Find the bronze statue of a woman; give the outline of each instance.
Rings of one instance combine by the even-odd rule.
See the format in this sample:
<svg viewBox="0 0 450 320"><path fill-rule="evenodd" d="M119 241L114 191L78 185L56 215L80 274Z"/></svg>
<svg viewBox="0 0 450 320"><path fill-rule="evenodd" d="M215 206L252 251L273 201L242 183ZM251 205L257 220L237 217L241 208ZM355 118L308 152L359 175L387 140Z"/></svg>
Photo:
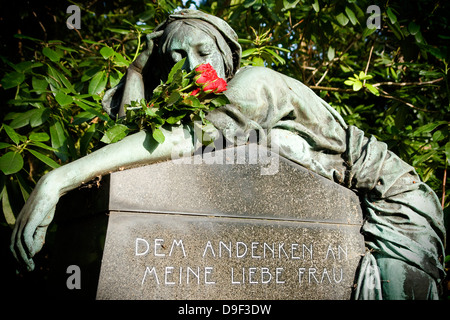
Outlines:
<svg viewBox="0 0 450 320"><path fill-rule="evenodd" d="M219 18L194 10L183 10L172 15L149 36L147 48L132 64L118 86L109 90L103 100L104 109L113 117L124 116L124 105L150 97L154 88L166 78L171 67L182 58L186 58L184 68L189 71L201 63L210 63L221 77L228 81L228 89L225 93L230 103L209 113L206 118L214 125L216 132L237 145L247 143L251 130L259 130L258 137L270 146L276 143L280 154L321 175L353 190L360 196L365 217L362 230L368 250L362 259L356 278L357 284L354 294L354 299L438 299L438 286L444 275L443 261L445 237L443 214L437 197L429 187L421 181L413 168L387 149L386 145L372 137L365 137L363 132L356 127L348 126L337 112L302 83L265 67L248 67L239 69L241 50L236 34L226 22ZM30 269L34 268L33 257L43 246L47 228L53 217L56 204L60 196L97 176L117 170L122 167L130 167L170 159L172 153L192 154L195 150L192 137L186 134L186 124L163 128L166 141L158 145L148 132L142 131L50 172L40 180L18 217L12 238L11 248L15 256Z"/></svg>

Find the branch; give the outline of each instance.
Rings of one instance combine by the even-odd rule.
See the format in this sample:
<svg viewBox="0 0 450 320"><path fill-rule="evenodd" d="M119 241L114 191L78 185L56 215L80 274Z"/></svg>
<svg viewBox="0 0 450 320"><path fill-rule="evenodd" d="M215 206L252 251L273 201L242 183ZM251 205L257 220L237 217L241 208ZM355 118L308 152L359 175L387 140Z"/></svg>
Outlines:
<svg viewBox="0 0 450 320"><path fill-rule="evenodd" d="M417 82L403 82L399 83L393 82L383 82L372 84L372 86L376 87L384 85L399 86L411 86L424 85L433 84L441 81L444 80L444 77L439 78L434 80L427 81L421 82L423 81Z"/></svg>
<svg viewBox="0 0 450 320"><path fill-rule="evenodd" d="M387 92L381 89L377 89L381 92L379 96L382 97L389 99L392 99L403 103L409 107L410 107L417 110L425 112L434 113L439 112L437 111L433 111L420 108L419 108L408 102L401 99L388 94Z"/></svg>
<svg viewBox="0 0 450 320"><path fill-rule="evenodd" d="M366 66L365 71L365 75L367 75L368 70L370 63L370 59L371 61L372 54L374 47L374 45L372 45L370 51L368 60ZM365 86L366 80L365 78L363 81L363 86Z"/></svg>
<svg viewBox="0 0 450 320"><path fill-rule="evenodd" d="M328 70L332 64L336 61L340 60L343 55L360 39L360 38L359 34L357 37L353 39L353 40L341 53L338 57L336 57L330 61L324 62L316 68L314 70L307 80L303 82L305 83L305 84L310 82L310 81L319 70L320 68L325 67L326 67L326 70Z"/></svg>
<svg viewBox="0 0 450 320"><path fill-rule="evenodd" d="M323 90L330 91L347 92L354 92L353 89L344 89L331 87L315 86L308 86L310 89L315 90Z"/></svg>

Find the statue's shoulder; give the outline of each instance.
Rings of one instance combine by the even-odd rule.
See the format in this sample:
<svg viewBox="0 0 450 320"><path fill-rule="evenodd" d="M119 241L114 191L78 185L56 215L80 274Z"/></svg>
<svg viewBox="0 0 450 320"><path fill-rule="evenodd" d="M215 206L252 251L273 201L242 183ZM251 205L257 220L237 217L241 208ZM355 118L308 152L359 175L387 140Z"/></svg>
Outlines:
<svg viewBox="0 0 450 320"><path fill-rule="evenodd" d="M280 73L269 68L263 67L252 66L248 66L240 69L238 71L230 82L231 86L243 86L243 85L248 87L253 86L260 87L261 85L265 85L270 84L271 86L279 83L281 84L285 82L288 77Z"/></svg>
<svg viewBox="0 0 450 320"><path fill-rule="evenodd" d="M283 76L282 74L269 68L256 66L245 66L247 67L240 68L236 74L235 77L247 77L245 78L252 77L257 78L259 77L272 76L274 75Z"/></svg>

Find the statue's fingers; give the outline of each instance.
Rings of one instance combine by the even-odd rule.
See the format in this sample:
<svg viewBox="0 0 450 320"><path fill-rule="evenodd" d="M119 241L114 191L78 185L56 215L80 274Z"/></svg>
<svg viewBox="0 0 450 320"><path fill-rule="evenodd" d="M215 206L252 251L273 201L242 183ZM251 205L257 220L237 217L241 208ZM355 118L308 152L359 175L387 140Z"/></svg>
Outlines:
<svg viewBox="0 0 450 320"><path fill-rule="evenodd" d="M48 225L44 226L39 226L36 230L33 236L33 241L31 245L30 252L31 255L33 256L40 251L45 243L45 238L48 226Z"/></svg>
<svg viewBox="0 0 450 320"><path fill-rule="evenodd" d="M31 271L34 269L34 263L32 259L29 251L26 245L24 245L23 230L23 224L20 220L18 227L14 229L11 242L11 250L15 258L20 264L25 265L28 270Z"/></svg>
<svg viewBox="0 0 450 320"><path fill-rule="evenodd" d="M18 223L16 220L16 224L14 228L11 236L10 247L10 251L11 251L13 255L17 262L18 260L19 262L19 258L17 254L16 245L18 230Z"/></svg>
<svg viewBox="0 0 450 320"><path fill-rule="evenodd" d="M142 70L145 66L153 50L153 39L157 38L163 34L163 31L159 31L146 35L147 41L147 48L134 60L130 66L131 68L140 73L142 73Z"/></svg>
<svg viewBox="0 0 450 320"><path fill-rule="evenodd" d="M164 31L162 29L161 31L157 31L146 35L147 40L148 42L163 35Z"/></svg>

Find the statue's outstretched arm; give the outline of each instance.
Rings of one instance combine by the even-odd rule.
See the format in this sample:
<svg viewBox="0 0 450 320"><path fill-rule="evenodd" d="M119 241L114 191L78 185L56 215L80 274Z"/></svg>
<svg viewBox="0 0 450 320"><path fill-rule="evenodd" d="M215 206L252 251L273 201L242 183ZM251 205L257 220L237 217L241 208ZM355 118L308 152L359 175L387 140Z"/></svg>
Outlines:
<svg viewBox="0 0 450 320"><path fill-rule="evenodd" d="M158 144L149 134L143 131L130 136L118 142L104 147L82 158L51 171L40 179L25 205L17 218L11 241L11 249L16 259L30 270L34 270L33 256L40 251L45 241L46 230L53 218L57 202L63 194L100 175L106 174L124 168L170 159L173 152L186 154L193 153L194 149L192 136L185 126L175 126L169 129L162 129L166 139L162 144Z"/></svg>

